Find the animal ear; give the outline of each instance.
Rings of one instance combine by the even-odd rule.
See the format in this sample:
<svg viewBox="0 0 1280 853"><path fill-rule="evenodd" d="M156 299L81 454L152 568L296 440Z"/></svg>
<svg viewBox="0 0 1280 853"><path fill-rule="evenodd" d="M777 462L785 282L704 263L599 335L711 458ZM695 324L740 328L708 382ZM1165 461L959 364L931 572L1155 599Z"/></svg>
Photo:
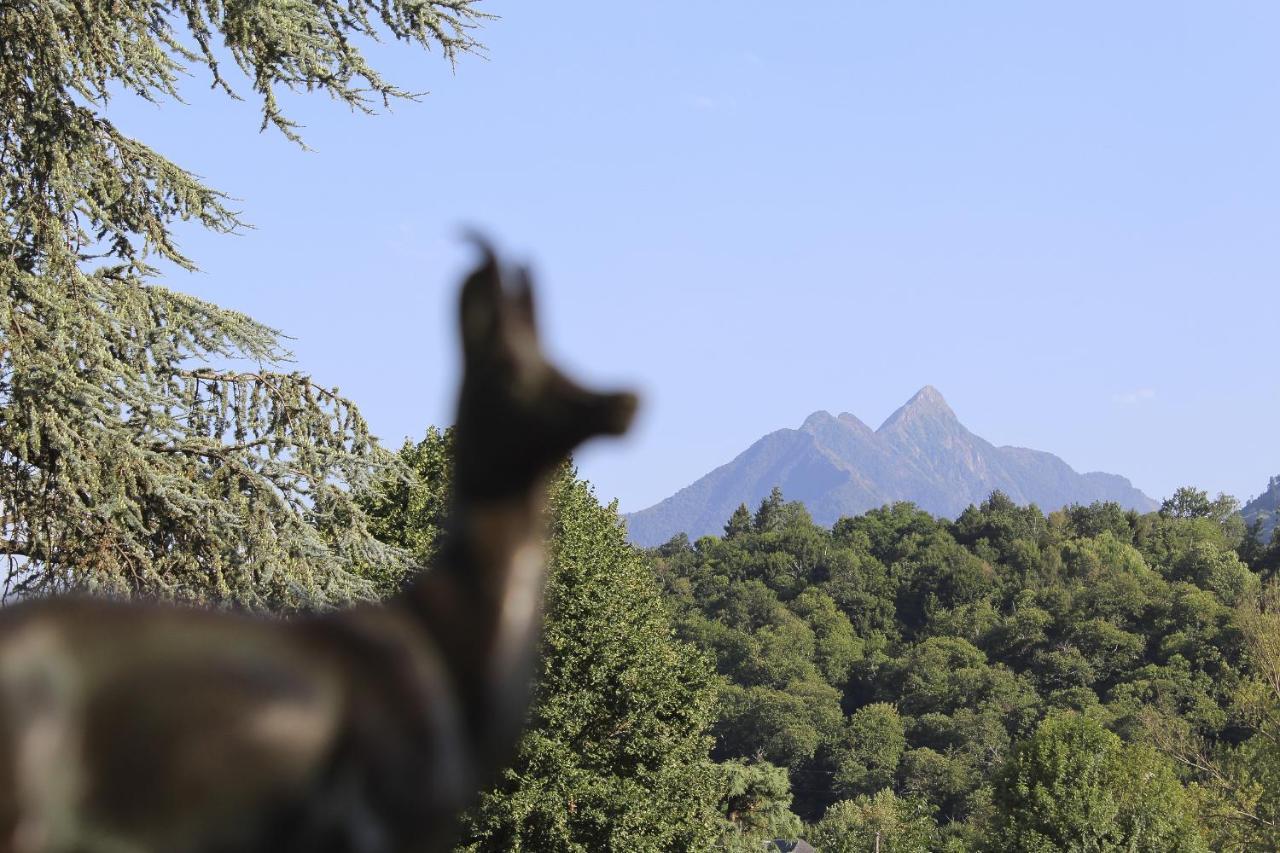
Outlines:
<svg viewBox="0 0 1280 853"><path fill-rule="evenodd" d="M534 302L532 276L528 267L521 265L514 272L515 285L512 300L512 304L515 310L515 316L532 331L536 332L536 314Z"/></svg>
<svg viewBox="0 0 1280 853"><path fill-rule="evenodd" d="M502 297L501 271L492 248L484 241L477 239L476 242L483 254L482 262L465 280L461 295L461 325L464 350L469 350L490 345L498 337L500 322L500 301Z"/></svg>

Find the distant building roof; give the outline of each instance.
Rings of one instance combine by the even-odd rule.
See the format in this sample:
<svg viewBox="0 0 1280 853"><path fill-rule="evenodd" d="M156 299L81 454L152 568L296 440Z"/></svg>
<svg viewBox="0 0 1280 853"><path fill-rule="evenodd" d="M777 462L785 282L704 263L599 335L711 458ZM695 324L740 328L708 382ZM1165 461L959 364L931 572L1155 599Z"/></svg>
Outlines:
<svg viewBox="0 0 1280 853"><path fill-rule="evenodd" d="M774 839L769 845L781 853L818 853L812 846L802 839L793 840L779 839Z"/></svg>

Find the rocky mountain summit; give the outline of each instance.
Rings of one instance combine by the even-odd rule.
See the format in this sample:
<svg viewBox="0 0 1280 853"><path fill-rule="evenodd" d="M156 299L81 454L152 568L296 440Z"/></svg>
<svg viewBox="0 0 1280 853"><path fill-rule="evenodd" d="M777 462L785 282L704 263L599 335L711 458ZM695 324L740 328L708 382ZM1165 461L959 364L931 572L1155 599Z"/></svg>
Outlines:
<svg viewBox="0 0 1280 853"><path fill-rule="evenodd" d="M1047 512L1071 504L1105 500L1147 512L1158 505L1122 476L1098 472L1080 474L1053 454L1019 447L998 447L967 430L937 390L926 385L874 431L851 413L813 412L798 429L782 429L766 435L731 461L656 505L627 516L631 540L646 547L660 544L682 530L692 538L721 531L726 519L741 502L752 508L777 485L788 499L803 501L817 523L824 524L896 501L911 501L933 514L954 516L998 489L1020 504L1035 503Z"/></svg>

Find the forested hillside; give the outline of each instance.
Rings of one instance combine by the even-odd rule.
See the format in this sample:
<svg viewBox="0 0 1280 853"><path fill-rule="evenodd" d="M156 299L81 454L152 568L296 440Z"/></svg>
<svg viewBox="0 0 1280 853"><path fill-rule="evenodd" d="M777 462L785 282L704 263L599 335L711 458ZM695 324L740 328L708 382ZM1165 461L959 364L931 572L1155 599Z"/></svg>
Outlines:
<svg viewBox="0 0 1280 853"><path fill-rule="evenodd" d="M823 528L777 490L752 513L743 505L728 520L723 534L690 542L683 535L649 552L673 609L679 635L712 655L721 677L714 757L787 769L794 813L809 824L809 839L822 851L870 850L878 830L883 850L1275 850L1280 843L1280 603L1274 582L1276 551L1247 542L1235 502L1185 489L1156 513L1140 514L1104 502L1045 515L996 493L952 523L900 502Z"/></svg>
<svg viewBox="0 0 1280 853"><path fill-rule="evenodd" d="M1243 507L1242 514L1247 524L1255 527L1257 538L1266 542L1274 533L1280 520L1280 476L1270 477L1267 490L1250 501Z"/></svg>

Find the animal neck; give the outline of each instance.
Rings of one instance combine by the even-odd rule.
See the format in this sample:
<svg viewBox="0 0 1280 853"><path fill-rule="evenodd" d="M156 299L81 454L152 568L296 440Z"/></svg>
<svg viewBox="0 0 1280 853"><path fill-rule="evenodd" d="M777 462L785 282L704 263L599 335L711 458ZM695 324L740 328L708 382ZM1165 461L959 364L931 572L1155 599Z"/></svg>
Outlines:
<svg viewBox="0 0 1280 853"><path fill-rule="evenodd" d="M481 751L514 739L524 717L537 654L545 566L546 480L541 478L530 490L504 497L483 499L459 496L452 511L443 548L431 566L400 597L437 643L458 687L475 745Z"/></svg>
<svg viewBox="0 0 1280 853"><path fill-rule="evenodd" d="M451 511L439 565L432 571L443 571L453 574L460 587L487 601L508 598L513 580L521 573L542 574L546 527L545 510L545 483L539 482L538 486L529 492L478 500L460 500Z"/></svg>

